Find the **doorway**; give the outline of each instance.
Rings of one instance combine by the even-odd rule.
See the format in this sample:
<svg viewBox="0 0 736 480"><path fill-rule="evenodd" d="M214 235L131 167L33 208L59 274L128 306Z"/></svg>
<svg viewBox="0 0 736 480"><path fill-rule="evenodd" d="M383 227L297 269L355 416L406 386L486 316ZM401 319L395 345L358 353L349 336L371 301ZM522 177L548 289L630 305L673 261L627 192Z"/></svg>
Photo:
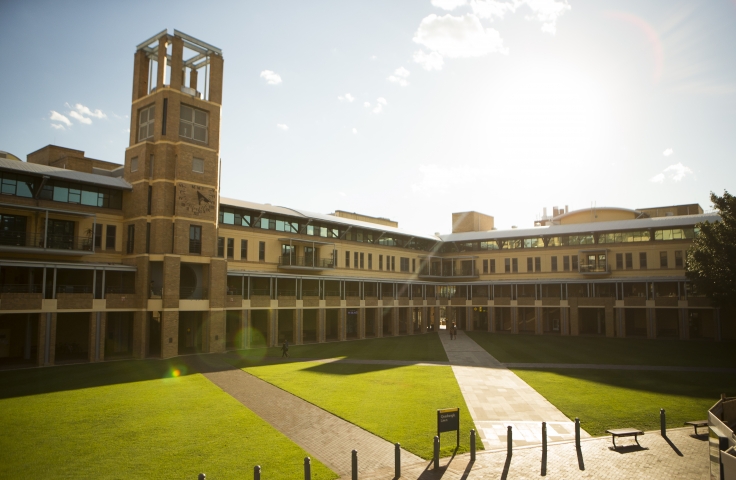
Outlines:
<svg viewBox="0 0 736 480"><path fill-rule="evenodd" d="M202 312L180 312L179 317L179 333L178 354L181 355L199 353L203 352L203 325Z"/></svg>

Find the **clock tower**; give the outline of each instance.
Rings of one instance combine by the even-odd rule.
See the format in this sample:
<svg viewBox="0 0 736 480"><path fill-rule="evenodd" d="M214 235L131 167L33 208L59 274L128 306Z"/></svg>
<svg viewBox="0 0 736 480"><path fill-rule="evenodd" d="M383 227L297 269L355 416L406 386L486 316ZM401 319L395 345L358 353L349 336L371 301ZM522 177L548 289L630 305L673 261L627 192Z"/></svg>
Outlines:
<svg viewBox="0 0 736 480"><path fill-rule="evenodd" d="M134 188L124 199L124 261L138 268L136 290L145 309L135 323L134 334L138 356L169 357L186 353L224 351L224 301L227 270L225 259L217 258L217 238L220 166L220 114L222 101L223 57L220 49L176 30L171 35L165 30L138 45L134 57L130 139L125 156L124 177Z"/></svg>

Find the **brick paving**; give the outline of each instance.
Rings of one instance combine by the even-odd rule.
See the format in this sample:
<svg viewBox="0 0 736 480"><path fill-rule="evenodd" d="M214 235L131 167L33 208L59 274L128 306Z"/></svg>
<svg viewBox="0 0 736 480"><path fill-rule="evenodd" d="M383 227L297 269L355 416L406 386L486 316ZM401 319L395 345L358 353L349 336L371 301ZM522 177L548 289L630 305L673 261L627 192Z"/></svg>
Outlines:
<svg viewBox="0 0 736 480"><path fill-rule="evenodd" d="M358 450L360 468L359 472L394 466L394 445L383 439L312 404L241 370L235 368L224 362L218 362L211 356L207 356L206 360L199 356L185 357L192 370L202 372L207 378L309 453L339 475L348 475L351 470L351 450ZM401 455L406 464L421 462L421 458L402 449ZM267 464L268 459L264 459L262 463Z"/></svg>
<svg viewBox="0 0 736 480"><path fill-rule="evenodd" d="M508 368L529 369L535 369L539 368L546 369L585 369L608 370L625 370L648 371L689 372L736 373L736 369L732 368L710 367L665 366L631 365L597 364L572 364L550 363L505 363L504 366Z"/></svg>
<svg viewBox="0 0 736 480"><path fill-rule="evenodd" d="M402 479L442 480L471 479L525 479L536 478L559 479L604 479L609 480L650 479L654 480L669 479L705 480L709 478L708 463L708 445L706 436L694 437L690 428L668 430L669 443L656 431L647 433L639 439L642 448L637 447L631 439L622 439L618 452L613 450L610 437L589 438L581 441L581 451L579 456L573 442L549 444L547 458L546 475L542 477L542 454L540 446L514 449L509 462L505 450L478 452L475 463L471 464L469 454L439 460L441 469L434 471L431 462L425 461L410 465L406 462L402 467ZM361 480L393 479L393 469L383 468L360 475Z"/></svg>
<svg viewBox="0 0 736 480"><path fill-rule="evenodd" d="M451 341L448 334L439 334L461 391L485 448L490 450L507 447L507 427L512 425L513 433L512 437L514 447L520 447L541 444L541 422L547 422L549 443L574 439L574 423L542 396L461 331L458 331L456 339ZM584 439L590 436L582 429L581 435Z"/></svg>

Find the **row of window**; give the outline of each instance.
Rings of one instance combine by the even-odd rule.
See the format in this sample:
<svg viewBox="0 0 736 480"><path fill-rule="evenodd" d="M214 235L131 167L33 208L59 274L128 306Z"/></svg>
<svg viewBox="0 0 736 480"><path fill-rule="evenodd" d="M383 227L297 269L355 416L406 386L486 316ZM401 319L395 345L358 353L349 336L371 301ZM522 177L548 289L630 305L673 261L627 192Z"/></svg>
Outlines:
<svg viewBox="0 0 736 480"><path fill-rule="evenodd" d="M593 253L585 256L585 270L590 271L594 270L606 271L607 263L606 253ZM616 269L633 269L633 253L616 253ZM579 260L578 255L562 256L562 271L575 271L579 269ZM541 272L541 257L527 257L527 272ZM518 258L504 258L504 273L518 273ZM686 251L674 251L674 268L684 268ZM496 273L496 259L484 259L482 263L483 273ZM668 251L660 251L659 256L659 268L670 268ZM639 269L648 269L647 252L639 252ZM551 256L551 272L558 272L558 256Z"/></svg>
<svg viewBox="0 0 736 480"><path fill-rule="evenodd" d="M97 207L122 209L122 192L118 190L70 182L48 180L37 195L39 199ZM1 174L0 192L4 195L10 195L28 198L33 198L36 191L41 182L41 179L29 176L6 173Z"/></svg>
<svg viewBox="0 0 736 480"><path fill-rule="evenodd" d="M654 240L661 241L694 239L699 233L699 228L689 227L688 228L658 229L653 231L648 230L617 232L611 232L583 235L573 235L549 237L540 237L516 239L501 239L485 241L465 242L450 242L443 244L442 252L447 253L491 250L571 246L641 242Z"/></svg>
<svg viewBox="0 0 736 480"><path fill-rule="evenodd" d="M217 256L221 258L225 258L234 259L235 239L232 238L218 237L217 244ZM190 226L190 253L201 254L201 227L197 226ZM248 240L240 239L240 261L248 261ZM259 244L259 251L258 262L265 262L265 242L261 241Z"/></svg>

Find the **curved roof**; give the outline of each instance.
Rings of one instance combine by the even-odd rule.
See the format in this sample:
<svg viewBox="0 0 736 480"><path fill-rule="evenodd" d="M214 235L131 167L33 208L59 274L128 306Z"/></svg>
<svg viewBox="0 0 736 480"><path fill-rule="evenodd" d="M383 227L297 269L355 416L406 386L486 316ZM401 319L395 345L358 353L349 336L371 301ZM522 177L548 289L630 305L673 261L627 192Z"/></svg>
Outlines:
<svg viewBox="0 0 736 480"><path fill-rule="evenodd" d="M6 158L15 161L21 161L21 159L15 155L9 152L0 150L0 158Z"/></svg>
<svg viewBox="0 0 736 480"><path fill-rule="evenodd" d="M132 190L132 185L121 178L95 174L31 163L0 158L0 171L11 171L15 173L22 173L34 175L45 176L56 179L71 181L119 189Z"/></svg>
<svg viewBox="0 0 736 480"><path fill-rule="evenodd" d="M572 211L567 212L563 214L553 217L552 221L556 221L561 220L567 218L571 216L578 215L590 211L614 211L624 213L628 213L632 214L636 218L643 213L639 211L621 207L597 207L591 208L580 209Z"/></svg>

